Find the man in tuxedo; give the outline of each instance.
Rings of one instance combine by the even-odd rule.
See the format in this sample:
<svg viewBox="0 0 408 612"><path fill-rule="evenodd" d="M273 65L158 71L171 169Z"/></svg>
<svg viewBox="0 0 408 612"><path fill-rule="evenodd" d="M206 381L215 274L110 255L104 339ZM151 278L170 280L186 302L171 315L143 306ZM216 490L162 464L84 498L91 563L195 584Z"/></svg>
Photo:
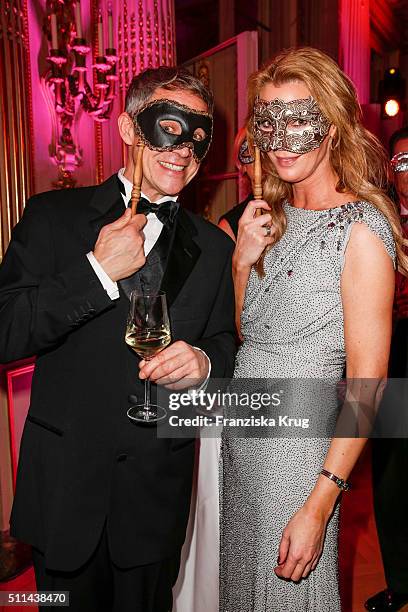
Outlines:
<svg viewBox="0 0 408 612"><path fill-rule="evenodd" d="M394 612L404 609L408 602L408 557L407 553L408 541L408 439L404 437L398 438L373 439L373 489L375 514L387 588L370 597L365 604L366 609L372 612ZM394 311L394 328L391 347L389 371L389 378L405 379L408 375L408 279L397 271ZM390 140L391 165L394 175L394 197L399 209L404 236L408 239L408 126L394 133ZM406 399L403 394L392 404L398 410L406 410ZM400 415L388 416L388 420L395 419L402 436L405 422ZM390 406L384 405L384 413L390 415ZM398 383L399 390L402 384Z"/></svg>
<svg viewBox="0 0 408 612"><path fill-rule="evenodd" d="M44 193L31 198L15 230L0 270L0 362L37 355L29 411L22 438L16 490L11 520L11 534L33 546L33 558L38 590L70 591L70 609L83 612L168 612L172 605L171 589L178 572L180 550L184 540L189 510L195 440L159 438L158 426L135 425L126 415L133 398L143 399L143 380L149 377L152 382L172 388L206 384L208 377L227 377L232 374L235 349L231 261L232 243L218 228L184 209L177 199L181 190L195 176L210 144L212 129L212 95L195 77L181 69L164 67L142 73L132 81L126 99L126 111L118 117L119 133L129 149L127 166L99 186ZM173 343L147 363L140 360L125 344L124 338L131 289L167 293ZM137 214L132 218L128 206L133 178L132 148L136 139L144 141L142 195Z"/></svg>

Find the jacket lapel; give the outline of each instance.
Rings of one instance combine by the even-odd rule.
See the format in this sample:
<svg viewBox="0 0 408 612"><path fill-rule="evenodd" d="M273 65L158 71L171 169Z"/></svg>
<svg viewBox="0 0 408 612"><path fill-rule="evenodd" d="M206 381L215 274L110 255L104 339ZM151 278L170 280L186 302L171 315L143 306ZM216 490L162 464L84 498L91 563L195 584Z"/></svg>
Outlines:
<svg viewBox="0 0 408 612"><path fill-rule="evenodd" d="M119 189L119 180L116 174L113 175L103 183L95 188L90 203L90 212L88 224L81 229L84 236L94 244L102 227L117 220L124 212L125 208L123 199Z"/></svg>
<svg viewBox="0 0 408 612"><path fill-rule="evenodd" d="M167 301L169 306L174 302L191 273L202 251L193 239L193 236L197 234L197 230L185 211L180 206L176 219L176 228L172 247L169 256L168 262L161 286L161 290L165 292L167 297Z"/></svg>

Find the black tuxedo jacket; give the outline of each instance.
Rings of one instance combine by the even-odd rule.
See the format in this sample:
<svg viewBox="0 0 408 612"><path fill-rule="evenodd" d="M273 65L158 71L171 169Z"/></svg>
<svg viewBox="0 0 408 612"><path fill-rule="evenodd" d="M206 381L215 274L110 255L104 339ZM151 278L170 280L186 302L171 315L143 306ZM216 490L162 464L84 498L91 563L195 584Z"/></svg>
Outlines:
<svg viewBox="0 0 408 612"><path fill-rule="evenodd" d="M106 521L112 558L121 568L150 563L171 555L183 544L189 508L195 440L158 439L156 427L135 425L126 416L129 394L143 395L143 386L138 377L138 358L123 342L129 301L122 292L119 300L111 301L85 256L94 247L100 228L119 217L125 211L115 175L100 186L40 194L29 200L22 219L14 229L13 237L0 269L0 362L6 362L37 354L29 412L23 433L11 527L14 536L33 545L45 553L47 568L70 571L80 567L94 551ZM168 294L173 340L183 340L204 350L211 360L213 377L227 377L232 374L235 350L233 292L231 274L232 241L213 225L180 208L174 240L161 288Z"/></svg>

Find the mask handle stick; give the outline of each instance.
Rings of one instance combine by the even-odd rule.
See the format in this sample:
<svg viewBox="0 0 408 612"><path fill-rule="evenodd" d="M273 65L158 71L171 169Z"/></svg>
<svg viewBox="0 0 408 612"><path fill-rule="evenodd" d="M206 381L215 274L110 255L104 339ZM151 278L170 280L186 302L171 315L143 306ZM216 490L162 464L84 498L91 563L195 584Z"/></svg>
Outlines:
<svg viewBox="0 0 408 612"><path fill-rule="evenodd" d="M141 191L141 186L143 174L143 169L142 164L144 145L141 141L138 141L133 147L132 151L134 168L133 175L133 185L131 195L131 213L132 217L136 214L137 210L137 205L140 199Z"/></svg>
<svg viewBox="0 0 408 612"><path fill-rule="evenodd" d="M258 147L254 145L254 157L255 155L254 164L254 172L253 185L252 183L254 198L256 200L261 200L263 196L262 183L262 169L260 151ZM258 208L256 211L256 216L263 214L263 209Z"/></svg>
<svg viewBox="0 0 408 612"><path fill-rule="evenodd" d="M262 183L262 169L260 151L258 147L254 145L254 176L252 184L253 192L254 196L254 200L261 200L263 196ZM254 266L258 273L261 278L265 275L263 264L262 254ZM255 214L257 218L265 212L262 208L257 208Z"/></svg>

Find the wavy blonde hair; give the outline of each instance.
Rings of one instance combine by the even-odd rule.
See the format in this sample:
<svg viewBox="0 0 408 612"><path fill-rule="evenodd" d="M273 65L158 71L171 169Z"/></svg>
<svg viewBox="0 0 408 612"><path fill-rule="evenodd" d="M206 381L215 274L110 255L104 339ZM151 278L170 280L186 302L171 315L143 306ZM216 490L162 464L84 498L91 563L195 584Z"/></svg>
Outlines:
<svg viewBox="0 0 408 612"><path fill-rule="evenodd" d="M256 99L264 85L271 83L278 86L291 81L299 81L304 83L328 120L337 128L332 143L330 154L330 163L338 178L336 191L340 193L350 192L356 194L358 199L368 201L383 213L390 223L395 241L399 271L408 276L408 257L404 251L404 246L408 246L408 240L404 240L397 208L386 192L390 177L387 153L379 140L362 125L362 114L354 85L329 56L314 48L304 47L281 51L272 61L250 76L248 84L248 116L247 120L248 142L253 148L253 110ZM280 239L286 228L286 216L283 209L283 203L285 199L291 200L293 196L292 185L280 179L270 158L267 153L261 153L263 176L263 197L271 207L273 222L276 227L275 242ZM257 267L259 273L263 275L263 261Z"/></svg>

